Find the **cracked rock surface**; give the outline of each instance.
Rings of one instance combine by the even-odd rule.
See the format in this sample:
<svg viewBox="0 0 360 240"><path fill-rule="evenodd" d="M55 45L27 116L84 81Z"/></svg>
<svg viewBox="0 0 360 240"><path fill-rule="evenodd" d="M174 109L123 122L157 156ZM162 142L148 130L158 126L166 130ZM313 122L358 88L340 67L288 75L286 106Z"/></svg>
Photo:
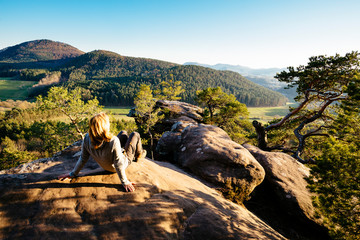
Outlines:
<svg viewBox="0 0 360 240"><path fill-rule="evenodd" d="M132 193L125 192L116 174L105 172L100 169L95 162L89 161L82 170L83 174L70 182L57 180L58 175L69 172L75 164L77 159L76 154L79 150L79 145L74 145L52 158L36 162L36 167L26 166L0 172L0 239L153 239L284 239L284 237L266 224L245 208L225 199L214 189L170 163L153 161L146 159L136 163L132 163L127 170L128 179L136 184L136 191Z"/></svg>
<svg viewBox="0 0 360 240"><path fill-rule="evenodd" d="M172 130L164 133L157 144L157 151L162 155L172 162L176 163L182 167L188 169L194 174L202 179L218 186L224 186L229 182L233 187L238 189L239 195L246 199L250 194L265 178L265 172L263 168L250 152L241 145L233 141L223 129L215 126L203 124L192 124L179 122L173 125Z"/></svg>

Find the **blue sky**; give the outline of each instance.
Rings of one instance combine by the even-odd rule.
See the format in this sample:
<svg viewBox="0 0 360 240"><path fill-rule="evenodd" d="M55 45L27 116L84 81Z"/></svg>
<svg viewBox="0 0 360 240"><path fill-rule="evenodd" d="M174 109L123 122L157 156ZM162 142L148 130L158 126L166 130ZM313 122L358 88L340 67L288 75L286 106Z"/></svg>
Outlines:
<svg viewBox="0 0 360 240"><path fill-rule="evenodd" d="M246 66L257 68L297 66L301 64L306 64L309 57L317 55L325 55L344 54L348 52L360 50L360 1L356 0L304 0L300 1L284 0L166 0L119 0L115 1L70 0L30 0L0 0L0 49L27 41L39 39L47 39L67 43L86 52L98 49L108 50L127 56L153 58L177 63L194 62L209 64L221 63Z"/></svg>

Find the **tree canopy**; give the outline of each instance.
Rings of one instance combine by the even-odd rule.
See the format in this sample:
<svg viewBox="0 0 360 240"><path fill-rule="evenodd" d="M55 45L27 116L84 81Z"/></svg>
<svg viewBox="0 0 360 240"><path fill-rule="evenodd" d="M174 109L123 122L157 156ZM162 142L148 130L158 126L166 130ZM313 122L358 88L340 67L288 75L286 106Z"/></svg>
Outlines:
<svg viewBox="0 0 360 240"><path fill-rule="evenodd" d="M199 104L205 107L205 112L204 118L205 122L210 124L214 124L220 127L226 131L233 140L240 143L244 141L246 137L251 131L251 125L248 119L249 113L245 104L241 103L236 99L234 95L224 93L220 87L216 87L214 88L208 88L201 90L197 91L197 97L196 99Z"/></svg>
<svg viewBox="0 0 360 240"><path fill-rule="evenodd" d="M61 112L69 118L71 122L75 127L79 135L84 136L83 131L79 128L78 124L82 121L88 118L102 109L99 105L99 103L96 98L84 102L82 98L82 91L80 88L76 88L70 91L64 88L60 87L52 87L49 91L46 97L39 96L37 99L37 104L40 109L47 110L56 110Z"/></svg>
<svg viewBox="0 0 360 240"><path fill-rule="evenodd" d="M328 57L324 56L311 57L308 64L297 68L291 67L275 76L280 81L288 83L289 88L295 87L298 95L295 99L300 104L295 108L291 109L287 115L278 121L264 127L259 123L254 120L253 125L257 129L259 146L263 149L271 150L273 148L268 146L266 137L268 132L275 129L285 128L287 124L294 125L294 133L298 142L297 147L292 150L293 156L302 162L306 162L301 156L304 149L306 140L311 137L318 136L329 136L329 130L334 118L334 108L338 108L339 103L345 101L352 102L355 95L348 92L356 86L358 86L359 76L359 55L356 51L343 56L337 55Z"/></svg>
<svg viewBox="0 0 360 240"><path fill-rule="evenodd" d="M158 121L162 119L162 116L159 116L160 109L154 109L157 99L153 97L153 92L150 86L145 84L142 84L134 100L135 106L135 118L137 123L143 131L144 133L149 135L151 141L150 145L152 157L153 159L153 135L151 129Z"/></svg>
<svg viewBox="0 0 360 240"><path fill-rule="evenodd" d="M176 100L180 100L181 98L179 95L183 93L185 91L182 87L182 82L180 81L175 81L172 74L170 74L169 79L165 81L160 82L160 87L156 92L156 97L159 99L164 100L168 100L172 101Z"/></svg>
<svg viewBox="0 0 360 240"><path fill-rule="evenodd" d="M307 66L291 67L275 76L278 80L288 83L288 87L296 87L298 106L290 109L289 113L284 117L264 126L258 122L253 122L258 134L258 145L265 150L280 149L291 152L300 162L308 163L312 170L309 180L309 189L317 194L314 199L314 203L320 216L323 216L324 222L334 239L359 239L360 219L360 183L360 136L360 75L359 70L360 60L358 52L352 52L343 56L337 55L328 57L324 56L311 57ZM302 156L306 154L307 160Z"/></svg>
<svg viewBox="0 0 360 240"><path fill-rule="evenodd" d="M209 88L197 91L197 97L196 99L199 104L205 106L206 110L209 114L208 119L210 123L217 123L221 127L227 122L233 119L237 119L240 117L248 117L248 112L245 104L243 104L237 101L234 95L224 93L220 87L216 87L214 88Z"/></svg>

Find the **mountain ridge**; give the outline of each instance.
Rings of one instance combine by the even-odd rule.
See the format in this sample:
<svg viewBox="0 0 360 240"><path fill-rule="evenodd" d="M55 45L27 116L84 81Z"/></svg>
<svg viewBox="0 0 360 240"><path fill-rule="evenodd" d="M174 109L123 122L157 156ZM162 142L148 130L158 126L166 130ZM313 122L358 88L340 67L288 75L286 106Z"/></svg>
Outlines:
<svg viewBox="0 0 360 240"><path fill-rule="evenodd" d="M218 70L224 70L233 71L238 73L242 75L251 81L262 86L280 93L287 97L290 100L297 96L295 89L284 89L288 84L281 82L274 78L276 74L286 70L286 68L252 68L244 66L239 65L235 65L225 64L220 63L213 65L197 63L198 62L187 62L183 65L191 65L202 66Z"/></svg>
<svg viewBox="0 0 360 240"><path fill-rule="evenodd" d="M74 88L80 86L88 90L99 99L101 104L108 105L128 106L133 105L133 99L141 84L149 84L158 89L161 82L170 80L181 81L186 91L180 95L182 101L195 104L196 91L211 87L220 86L227 94L232 94L241 102L251 106L277 106L285 104L287 100L283 95L265 88L250 81L238 73L230 71L221 71L201 66L191 67L154 59L123 56L114 52L103 50L96 50L85 53L67 44L46 40L29 41L9 48L0 53L0 76L24 76L27 72L26 80L31 80L32 76L38 80L37 72L43 74L45 70L49 75L53 71L61 72L61 80L59 84ZM31 95L46 94L47 88L33 90ZM54 48L59 50L52 52Z"/></svg>
<svg viewBox="0 0 360 240"><path fill-rule="evenodd" d="M46 39L39 39L41 40L36 40L24 42L16 45L5 48L0 50L0 62L8 62L12 63L19 62L32 62L43 61L56 60L76 57L80 55L84 54L84 52L66 43L58 42Z"/></svg>
<svg viewBox="0 0 360 240"><path fill-rule="evenodd" d="M176 66L177 64L159 60L147 58L143 58L124 56L117 53L105 50L96 50L86 53L75 58L64 64L64 68L86 69L90 69L95 72L97 68L98 69L104 70L108 69L112 72L121 72L115 77L120 77L136 75L140 75L148 71L160 70ZM89 77L93 78L95 74L92 73ZM102 76L106 78L110 76ZM124 72L129 72L127 74Z"/></svg>
<svg viewBox="0 0 360 240"><path fill-rule="evenodd" d="M253 68L245 66L239 65L235 65L222 63L218 63L213 65L209 64L204 64L196 62L187 62L182 65L195 65L207 67L212 68L218 70L228 70L238 72L243 75L256 75L273 76L278 72L285 70L287 68Z"/></svg>

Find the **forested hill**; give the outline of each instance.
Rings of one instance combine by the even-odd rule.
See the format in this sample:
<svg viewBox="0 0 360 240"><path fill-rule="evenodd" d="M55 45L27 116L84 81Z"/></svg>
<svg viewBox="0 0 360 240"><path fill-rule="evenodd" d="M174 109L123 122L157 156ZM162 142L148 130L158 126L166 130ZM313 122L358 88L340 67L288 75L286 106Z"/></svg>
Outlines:
<svg viewBox="0 0 360 240"><path fill-rule="evenodd" d="M220 71L209 68L199 66L181 65L157 60L141 58L127 57L111 52L105 51L94 51L75 58L64 66L62 70L69 80L67 84L72 87L80 85L84 88L88 88L105 105L113 104L126 105L132 104L132 100L141 83L150 83L156 87L162 81L170 79L183 82L183 86L186 90L181 96L183 101L194 103L196 91L206 88L220 86L224 92L234 94L240 102L245 103L249 106L275 106L285 104L286 98L280 94L258 85L248 80L239 74L231 71Z"/></svg>
<svg viewBox="0 0 360 240"><path fill-rule="evenodd" d="M154 90L161 82L171 79L182 82L186 90L181 96L184 102L195 103L196 90L220 86L224 92L234 94L240 102L244 103L248 106L276 106L285 104L287 98L280 94L249 81L238 73L227 71L221 71L199 66L186 66L158 60L123 56L109 51L99 50L83 54L72 49L69 45L58 43L47 40L40 40L29 43L20 44L24 58L19 54L11 55L11 47L0 52L0 56L7 56L6 61L0 62L0 76L12 76L17 75L27 80L39 80L39 76L54 74L61 81L56 84L63 84L70 88L80 86L89 90L88 92L97 97L103 105L121 105L125 106L132 105L134 97L142 83L152 84ZM64 47L63 51L53 52L55 48L41 47L47 44L54 45L59 44ZM31 91L33 95L46 93L47 87L42 86ZM37 58L30 54L34 49L43 49L37 52ZM67 60L59 65L59 60L53 60L62 56ZM69 53L65 54L66 48L70 49ZM34 64L35 59L43 59ZM74 57L74 53L79 55ZM38 56L48 56L42 58Z"/></svg>
<svg viewBox="0 0 360 240"><path fill-rule="evenodd" d="M195 65L199 66L208 67L217 70L227 70L236 72L244 76L251 81L267 88L278 92L286 96L291 100L297 96L296 89L294 88L286 89L287 83L279 81L273 77L277 74L287 69L285 68L251 68L239 65L221 64L212 65L202 64L194 62L188 62L183 65Z"/></svg>
<svg viewBox="0 0 360 240"><path fill-rule="evenodd" d="M210 87L215 87L220 86L224 91L224 92L233 94L240 102L244 103L248 106L276 106L285 104L287 99L281 94L261 86L250 81L238 73L230 71L221 71L199 66L183 65L169 69L165 71L168 75L172 74L176 80L181 80L185 85L186 90L183 96L187 99L193 99L195 96L195 90L199 90Z"/></svg>
<svg viewBox="0 0 360 240"><path fill-rule="evenodd" d="M85 53L70 45L64 43L47 40L36 40L32 41L26 42L0 50L0 62L28 62L47 61L63 59L76 57Z"/></svg>
<svg viewBox="0 0 360 240"><path fill-rule="evenodd" d="M177 64L158 60L143 58L129 57L123 56L113 52L101 50L97 50L82 55L70 61L63 66L63 70L71 74L70 80L76 80L75 75L79 80L84 78L89 79L104 79L135 76L144 76L161 72L162 70L176 66Z"/></svg>

